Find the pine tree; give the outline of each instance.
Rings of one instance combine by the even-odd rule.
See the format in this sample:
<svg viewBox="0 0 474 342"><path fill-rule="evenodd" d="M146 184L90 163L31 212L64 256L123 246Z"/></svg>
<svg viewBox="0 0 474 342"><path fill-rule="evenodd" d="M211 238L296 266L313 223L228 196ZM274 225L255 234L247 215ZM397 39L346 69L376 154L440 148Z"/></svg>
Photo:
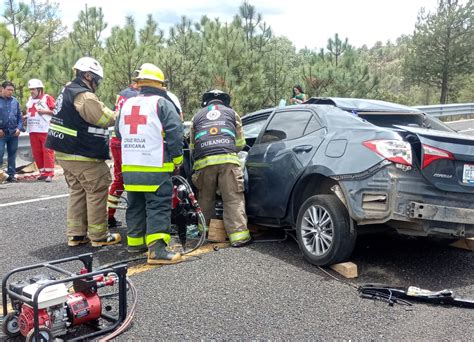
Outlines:
<svg viewBox="0 0 474 342"><path fill-rule="evenodd" d="M79 14L78 20L73 23L73 30L70 35L70 38L76 47L77 46L83 56L88 56L98 58L102 55L101 39L103 31L107 28L107 24L104 20L104 15L101 8L93 7L88 7L86 3L85 10L82 10Z"/></svg>
<svg viewBox="0 0 474 342"><path fill-rule="evenodd" d="M474 20L474 2L470 0L464 5L456 0L440 0L436 13L425 13L424 8L420 11L412 42L405 60L405 76L415 83L420 84L424 83L435 86L440 90L440 103L447 103L449 92L458 92L457 85L454 81L461 79L457 76L474 72L474 30L472 25Z"/></svg>

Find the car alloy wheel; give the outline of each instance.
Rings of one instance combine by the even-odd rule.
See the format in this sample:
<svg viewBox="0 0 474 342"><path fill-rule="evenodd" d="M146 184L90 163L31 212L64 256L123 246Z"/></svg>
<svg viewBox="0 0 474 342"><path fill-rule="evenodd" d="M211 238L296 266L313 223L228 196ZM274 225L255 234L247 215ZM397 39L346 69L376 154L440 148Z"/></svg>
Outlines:
<svg viewBox="0 0 474 342"><path fill-rule="evenodd" d="M299 209L296 225L296 235L300 249L306 260L315 265L329 265L344 261L350 256L354 248L356 237L356 231L346 208L336 195L329 194L309 196Z"/></svg>
<svg viewBox="0 0 474 342"><path fill-rule="evenodd" d="M302 230L302 239L304 243L304 246L311 254L320 256L327 252L331 246L333 239L333 222L331 216L327 210L319 205L315 205L308 208L303 215L303 221L300 229Z"/></svg>

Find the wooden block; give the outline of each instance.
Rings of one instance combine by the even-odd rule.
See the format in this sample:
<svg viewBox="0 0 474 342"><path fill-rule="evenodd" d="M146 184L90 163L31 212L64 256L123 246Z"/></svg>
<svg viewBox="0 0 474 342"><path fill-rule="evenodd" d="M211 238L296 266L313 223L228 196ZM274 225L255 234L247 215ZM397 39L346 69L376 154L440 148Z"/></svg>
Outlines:
<svg viewBox="0 0 474 342"><path fill-rule="evenodd" d="M225 242L227 238L227 235L225 230L223 220L211 219L209 227L208 235L208 239L209 241L218 242Z"/></svg>
<svg viewBox="0 0 474 342"><path fill-rule="evenodd" d="M474 251L474 238L464 238L466 239L461 239L449 245L451 246L468 250L473 251Z"/></svg>
<svg viewBox="0 0 474 342"><path fill-rule="evenodd" d="M329 266L334 270L346 278L355 278L358 276L357 265L351 262L343 262L345 263L340 263Z"/></svg>

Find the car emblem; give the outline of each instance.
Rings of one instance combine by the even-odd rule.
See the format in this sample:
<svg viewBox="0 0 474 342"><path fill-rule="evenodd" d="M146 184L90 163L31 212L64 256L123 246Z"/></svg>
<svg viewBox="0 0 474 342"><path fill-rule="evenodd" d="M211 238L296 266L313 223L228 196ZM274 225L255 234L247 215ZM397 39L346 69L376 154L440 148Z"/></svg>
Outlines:
<svg viewBox="0 0 474 342"><path fill-rule="evenodd" d="M433 177L441 178L450 179L454 176L453 175L449 175L445 174L436 173L432 175L434 176Z"/></svg>

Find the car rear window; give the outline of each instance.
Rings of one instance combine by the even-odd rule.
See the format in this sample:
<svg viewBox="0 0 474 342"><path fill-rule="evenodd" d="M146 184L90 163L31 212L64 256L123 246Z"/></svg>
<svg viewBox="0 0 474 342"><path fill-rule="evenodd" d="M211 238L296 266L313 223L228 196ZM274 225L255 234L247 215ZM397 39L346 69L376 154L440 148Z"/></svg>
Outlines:
<svg viewBox="0 0 474 342"><path fill-rule="evenodd" d="M412 113L408 114L386 113L358 113L358 116L375 125L381 127L396 128L393 126L404 126L424 128L439 130L444 131L453 131L451 129L436 119L428 117L423 114Z"/></svg>

